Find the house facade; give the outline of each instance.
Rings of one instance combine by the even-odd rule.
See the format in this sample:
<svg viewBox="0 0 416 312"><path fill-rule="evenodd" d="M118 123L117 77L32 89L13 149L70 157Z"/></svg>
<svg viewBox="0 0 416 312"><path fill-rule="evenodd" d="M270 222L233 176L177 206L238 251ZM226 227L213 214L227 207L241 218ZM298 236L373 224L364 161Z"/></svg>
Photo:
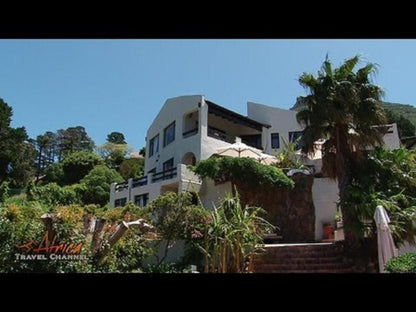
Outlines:
<svg viewBox="0 0 416 312"><path fill-rule="evenodd" d="M178 192L187 191L197 193L205 207L209 208L214 204L218 204L226 192L231 192L231 183L226 183L216 186L213 181L207 180L201 181L187 166L208 158L220 149L231 145L239 140L248 145L261 150L266 154L273 155L283 150L284 146L283 141L294 142L301 134L302 129L296 120L296 111L287 110L252 102L247 102L247 117L239 114L208 100L202 95L191 95L172 98L167 100L149 127L146 136L145 176L138 179L129 179L126 183L111 184L110 203L112 207L124 205L129 200L140 206L144 206L158 196L168 191ZM312 191L315 209L315 237L318 241L322 236L322 222L332 221L336 210L336 202L338 198L338 189L335 182L325 178L315 178ZM400 146L400 142L395 124L389 125L389 130L385 137L385 145L390 148L396 148ZM307 164L314 166L318 173L321 167L321 159L319 151L314 158L308 160Z"/></svg>

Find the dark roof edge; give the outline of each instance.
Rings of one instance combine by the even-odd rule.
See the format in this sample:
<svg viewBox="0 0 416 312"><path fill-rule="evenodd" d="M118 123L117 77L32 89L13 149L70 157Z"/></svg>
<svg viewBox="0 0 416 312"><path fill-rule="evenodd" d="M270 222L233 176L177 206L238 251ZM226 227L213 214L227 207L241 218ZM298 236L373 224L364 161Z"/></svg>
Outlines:
<svg viewBox="0 0 416 312"><path fill-rule="evenodd" d="M204 101L210 106L218 110L235 117L238 118L242 119L247 122L252 124L257 127L261 127L270 128L271 126L272 125L265 124L249 118L249 117L244 116L228 109L224 107L207 100Z"/></svg>

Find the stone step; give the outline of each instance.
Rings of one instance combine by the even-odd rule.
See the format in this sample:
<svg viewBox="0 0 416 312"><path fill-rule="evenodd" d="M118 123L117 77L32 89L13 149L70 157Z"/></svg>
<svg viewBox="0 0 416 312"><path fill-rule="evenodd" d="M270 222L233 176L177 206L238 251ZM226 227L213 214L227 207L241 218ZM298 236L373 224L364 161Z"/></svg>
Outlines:
<svg viewBox="0 0 416 312"><path fill-rule="evenodd" d="M257 271L254 273L258 273L260 274L264 273L283 274L336 274L355 273L355 272L350 269L346 268L345 269L333 270L324 269L310 270L283 270L263 271Z"/></svg>
<svg viewBox="0 0 416 312"><path fill-rule="evenodd" d="M349 266L344 262L343 249L341 245L332 243L328 244L299 244L269 245L264 247L264 253L256 256L254 260L254 272L259 273L351 273Z"/></svg>
<svg viewBox="0 0 416 312"><path fill-rule="evenodd" d="M330 270L345 269L346 267L344 264L340 263L327 263L323 264L317 263L313 263L315 264L262 264L258 267L262 270L270 271L277 270L318 270L323 269Z"/></svg>
<svg viewBox="0 0 416 312"><path fill-rule="evenodd" d="M254 263L264 263L285 264L319 264L330 263L341 262L342 264L342 257L340 256L335 256L333 257L307 257L285 258L264 257L260 259L256 259L255 258Z"/></svg>

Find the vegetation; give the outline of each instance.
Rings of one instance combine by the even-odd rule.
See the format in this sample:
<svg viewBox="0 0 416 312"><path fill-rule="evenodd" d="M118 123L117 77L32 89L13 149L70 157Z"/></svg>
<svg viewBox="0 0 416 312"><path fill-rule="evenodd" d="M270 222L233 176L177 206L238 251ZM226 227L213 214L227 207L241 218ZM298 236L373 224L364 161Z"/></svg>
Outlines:
<svg viewBox="0 0 416 312"><path fill-rule="evenodd" d="M396 257L394 257L389 261L385 264L385 269L387 272L394 273L416 273L416 253L406 253Z"/></svg>
<svg viewBox="0 0 416 312"><path fill-rule="evenodd" d="M382 91L380 87L371 84L370 78L375 72L375 65L370 63L359 69L355 70L360 58L356 56L345 61L340 67L332 69L332 64L327 57L316 77L311 74L305 73L300 76L299 81L302 86L309 91L309 95L300 98L305 106L297 114L297 121L305 127L302 138L303 142L302 152L307 153L313 152L315 148L315 142L323 137L327 139L322 147L323 157L323 169L328 176L337 180L345 229L345 238L348 242L354 239L354 234L348 226L355 217L343 205L346 195L348 186L351 182L352 176L351 168L353 162L358 160L364 150L381 143L382 135L379 129L372 126L386 123L386 118L380 102Z"/></svg>
<svg viewBox="0 0 416 312"><path fill-rule="evenodd" d="M400 115L396 113L387 107L385 107L386 114L388 121L388 123L395 123L397 124L399 136L400 138L414 136L415 134L416 126L408 119L402 115Z"/></svg>
<svg viewBox="0 0 416 312"><path fill-rule="evenodd" d="M81 184L83 188L82 197L84 204L97 204L101 206L105 206L109 201L109 191L111 183L115 182L119 183L123 182L123 179L119 173L115 170L107 167L103 165L97 165L81 180Z"/></svg>
<svg viewBox="0 0 416 312"><path fill-rule="evenodd" d="M410 121L415 127L416 125L416 107L411 105L395 103L387 102L382 102L384 109L388 110L394 113L395 115L404 117Z"/></svg>
<svg viewBox="0 0 416 312"><path fill-rule="evenodd" d="M62 163L62 167L64 175L64 180L65 184L71 184L79 182L83 178L97 165L103 164L102 159L97 155L91 152L81 151L83 152L75 152L69 155L64 159Z"/></svg>
<svg viewBox="0 0 416 312"><path fill-rule="evenodd" d="M390 217L391 222L390 226L396 244L400 244L405 240L412 242L416 233L415 223L416 219L416 151L408 151L403 148L391 151L379 148L368 153L364 159L360 162L355 162L352 168L352 178L351 182L347 188L346 194L341 203L350 216L348 227L356 236L363 237L365 232L369 235L375 235L376 227L375 222L366 222L366 220L373 220L375 209L377 205L381 205L385 207Z"/></svg>
<svg viewBox="0 0 416 312"><path fill-rule="evenodd" d="M164 244L164 252L161 258L157 258L157 263L160 264L164 261L167 256L170 249L180 240L184 240L188 242L192 239L194 235L200 234L204 229L204 223L206 220L208 213L201 205L192 205L192 194L187 192L181 193L167 192L152 201L148 206L149 212L151 213L157 232L163 240L159 241L156 247L159 248L160 244Z"/></svg>
<svg viewBox="0 0 416 312"><path fill-rule="evenodd" d="M262 164L250 158L242 157L241 158L224 156L225 157L211 157L205 160L200 161L191 169L197 174L203 178L210 178L219 183L227 181L231 181L235 185L236 183L243 182L255 186L265 186L288 187L292 188L294 185L294 181L289 178L278 168L271 166Z"/></svg>
<svg viewBox="0 0 416 312"><path fill-rule="evenodd" d="M111 132L111 133L107 135L107 142L115 144L127 144L125 140L124 134L123 134L119 132Z"/></svg>
<svg viewBox="0 0 416 312"><path fill-rule="evenodd" d="M129 159L124 159L120 165L119 170L121 176L126 180L130 178L138 178L143 176L144 174L144 158L127 158Z"/></svg>
<svg viewBox="0 0 416 312"><path fill-rule="evenodd" d="M240 202L238 192L235 196L227 195L223 201L220 207L214 209L210 214L210 220L207 224L204 233L197 237L200 249L205 253L205 265L204 272L217 272L222 273L252 271L252 261L254 254L260 251L263 243L263 235L274 228L270 223L257 215L261 212L265 213L261 208L253 207L242 207Z"/></svg>
<svg viewBox="0 0 416 312"><path fill-rule="evenodd" d="M296 155L297 150L296 147L302 138L300 137L294 142L287 142L284 137L282 137L283 145L283 150L279 153L276 156L278 160L274 165L278 168L285 169L307 169L307 167L303 165L300 155Z"/></svg>
<svg viewBox="0 0 416 312"><path fill-rule="evenodd" d="M34 163L35 151L28 141L28 137L24 127L16 128L12 128L10 125L13 112L10 106L0 98L0 183L1 183L8 179L12 187L23 187L30 179L34 173Z"/></svg>
<svg viewBox="0 0 416 312"><path fill-rule="evenodd" d="M0 272L52 272L59 273L104 272L141 272L143 267L142 261L149 256L151 252L146 239L146 233L150 230L143 221L146 217L141 209L133 206L127 206L122 209L106 212L94 206L84 206L74 205L47 207L41 205L35 201L28 202L24 204L18 204L13 201L8 201L0 210L0 259ZM48 257L49 252L45 250L37 253L44 256L46 260L16 260L15 254L36 254L35 249L40 246L47 247L40 242L44 237L50 237L49 243L56 237L56 244L81 244L81 253L82 257L76 260L66 260L62 261ZM130 226L128 230L122 225L122 221L129 222ZM65 252L55 252L55 254L61 255ZM140 218L135 222L130 221Z"/></svg>

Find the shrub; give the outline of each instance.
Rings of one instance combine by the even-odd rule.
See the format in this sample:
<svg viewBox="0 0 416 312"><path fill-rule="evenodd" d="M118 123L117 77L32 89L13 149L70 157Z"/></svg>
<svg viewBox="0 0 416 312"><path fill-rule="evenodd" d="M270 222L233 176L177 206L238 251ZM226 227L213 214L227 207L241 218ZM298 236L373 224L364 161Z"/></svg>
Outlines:
<svg viewBox="0 0 416 312"><path fill-rule="evenodd" d="M104 165L98 165L91 170L81 181L85 188L83 195L83 202L86 204L97 204L103 206L108 203L110 196L110 187L111 183L116 182L123 182L123 179L118 172L113 169L110 169Z"/></svg>
<svg viewBox="0 0 416 312"><path fill-rule="evenodd" d="M0 186L0 204L5 202L9 195L9 186L8 182L3 182Z"/></svg>
<svg viewBox="0 0 416 312"><path fill-rule="evenodd" d="M81 203L81 197L80 199L81 189L80 191L81 186L79 185L61 187L55 183L51 183L44 186L39 187L35 187L32 192L32 199L38 201L42 202L48 205L66 205L77 204Z"/></svg>
<svg viewBox="0 0 416 312"><path fill-rule="evenodd" d="M64 175L64 179L67 184L71 184L79 182L83 178L97 165L103 164L103 160L96 154L89 152L81 151L83 152L77 152L73 153L68 156L63 160L62 165Z"/></svg>
<svg viewBox="0 0 416 312"><path fill-rule="evenodd" d="M272 166L262 164L255 160L245 157L237 158L239 157L211 157L205 160L199 162L191 169L202 178L210 178L217 182L234 181L232 182L242 181L254 187L262 187L266 186L279 187L286 187L293 188L294 184L294 181L287 177L282 170Z"/></svg>
<svg viewBox="0 0 416 312"><path fill-rule="evenodd" d="M392 258L391 260L386 263L385 268L386 271L392 273L416 273L416 253L406 253L396 257Z"/></svg>

